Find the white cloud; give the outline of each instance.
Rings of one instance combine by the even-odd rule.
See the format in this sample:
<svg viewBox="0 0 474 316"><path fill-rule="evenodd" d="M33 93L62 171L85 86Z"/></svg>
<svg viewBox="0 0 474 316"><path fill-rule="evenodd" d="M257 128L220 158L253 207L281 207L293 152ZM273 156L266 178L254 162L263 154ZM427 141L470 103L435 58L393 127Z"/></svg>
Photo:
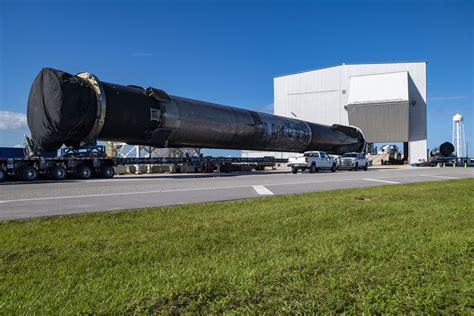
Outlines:
<svg viewBox="0 0 474 316"><path fill-rule="evenodd" d="M27 127L27 119L26 114L22 113L5 111L0 111L0 130L6 130L19 129Z"/></svg>

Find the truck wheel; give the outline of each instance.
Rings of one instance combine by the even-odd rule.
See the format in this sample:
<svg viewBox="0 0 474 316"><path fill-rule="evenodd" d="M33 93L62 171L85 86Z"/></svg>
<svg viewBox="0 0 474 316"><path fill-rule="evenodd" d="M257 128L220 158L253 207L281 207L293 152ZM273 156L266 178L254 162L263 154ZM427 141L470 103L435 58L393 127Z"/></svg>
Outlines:
<svg viewBox="0 0 474 316"><path fill-rule="evenodd" d="M27 166L21 169L21 179L24 181L33 181L37 179L38 177L38 173L37 169L31 166Z"/></svg>
<svg viewBox="0 0 474 316"><path fill-rule="evenodd" d="M90 179L92 176L92 168L86 165L80 165L76 170L76 174L79 179Z"/></svg>
<svg viewBox="0 0 474 316"><path fill-rule="evenodd" d="M102 166L100 170L100 176L104 178L112 178L114 176L115 172L113 167L111 166Z"/></svg>
<svg viewBox="0 0 474 316"><path fill-rule="evenodd" d="M358 168L358 163L356 163L355 168L354 166L353 171L357 171L359 167Z"/></svg>
<svg viewBox="0 0 474 316"><path fill-rule="evenodd" d="M337 168L337 166L335 163L332 165L331 172L336 172Z"/></svg>
<svg viewBox="0 0 474 316"><path fill-rule="evenodd" d="M66 178L66 173L67 175L65 168L59 166L55 166L50 172L50 177L55 180L62 180Z"/></svg>
<svg viewBox="0 0 474 316"><path fill-rule="evenodd" d="M5 171L1 168L0 169L0 182L4 182L5 180L6 175Z"/></svg>
<svg viewBox="0 0 474 316"><path fill-rule="evenodd" d="M310 173L315 173L317 171L316 166L315 164L312 164L310 168Z"/></svg>
<svg viewBox="0 0 474 316"><path fill-rule="evenodd" d="M298 170L297 168L293 167L292 168L292 172L293 174L297 174Z"/></svg>
<svg viewBox="0 0 474 316"><path fill-rule="evenodd" d="M364 171L367 171L368 169L368 163L366 163L364 167Z"/></svg>

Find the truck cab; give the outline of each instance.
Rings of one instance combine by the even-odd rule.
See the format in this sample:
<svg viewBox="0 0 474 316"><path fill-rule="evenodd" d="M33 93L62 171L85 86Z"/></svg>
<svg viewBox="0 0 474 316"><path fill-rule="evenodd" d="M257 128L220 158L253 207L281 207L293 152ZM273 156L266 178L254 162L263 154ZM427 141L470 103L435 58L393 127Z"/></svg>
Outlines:
<svg viewBox="0 0 474 316"><path fill-rule="evenodd" d="M341 156L338 161L338 168L341 169L347 169L357 171L355 170L362 169L366 171L367 171L369 166L369 163L365 156L365 154L363 153L349 152L351 153L346 153Z"/></svg>
<svg viewBox="0 0 474 316"><path fill-rule="evenodd" d="M319 170L324 169L330 170L334 173L337 169L337 165L336 161L325 152L321 151L308 151L303 154L299 154L294 157L290 157L288 165L292 169L292 173L296 174L299 170L303 171L308 169L312 173L318 172Z"/></svg>

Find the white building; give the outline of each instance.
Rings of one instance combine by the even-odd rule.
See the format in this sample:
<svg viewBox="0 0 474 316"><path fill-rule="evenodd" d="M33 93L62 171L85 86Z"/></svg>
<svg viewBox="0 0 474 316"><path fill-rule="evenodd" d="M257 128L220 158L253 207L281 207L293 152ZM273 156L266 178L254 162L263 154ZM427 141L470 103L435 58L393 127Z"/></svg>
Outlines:
<svg viewBox="0 0 474 316"><path fill-rule="evenodd" d="M274 78L274 114L328 125L336 124L353 125L362 129L369 143L377 143L404 142L408 153L409 162L413 163L427 158L427 127L426 104L426 61L395 63L347 64L280 76ZM269 155L245 151L242 156Z"/></svg>

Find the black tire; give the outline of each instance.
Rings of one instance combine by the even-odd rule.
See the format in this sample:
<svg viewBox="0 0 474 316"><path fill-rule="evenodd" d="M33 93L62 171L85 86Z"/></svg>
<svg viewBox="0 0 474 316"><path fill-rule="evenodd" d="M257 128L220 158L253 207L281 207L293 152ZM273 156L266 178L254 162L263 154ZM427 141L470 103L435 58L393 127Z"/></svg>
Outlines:
<svg viewBox="0 0 474 316"><path fill-rule="evenodd" d="M317 172L316 165L314 164L312 164L310 168L310 173L314 173Z"/></svg>
<svg viewBox="0 0 474 316"><path fill-rule="evenodd" d="M26 181L34 181L38 179L38 170L35 168L31 166L26 166L21 169L20 174L21 180Z"/></svg>
<svg viewBox="0 0 474 316"><path fill-rule="evenodd" d="M364 171L367 171L368 169L368 163L366 163L364 167Z"/></svg>
<svg viewBox="0 0 474 316"><path fill-rule="evenodd" d="M356 163L355 168L354 166L353 171L357 171L358 169L358 163Z"/></svg>
<svg viewBox="0 0 474 316"><path fill-rule="evenodd" d="M100 170L100 177L105 178L113 178L115 174L114 168L111 166L102 166Z"/></svg>
<svg viewBox="0 0 474 316"><path fill-rule="evenodd" d="M331 172L336 172L337 168L337 166L335 163L332 165Z"/></svg>
<svg viewBox="0 0 474 316"><path fill-rule="evenodd" d="M80 165L76 170L76 176L80 179L89 179L92 177L93 173L92 168L86 165Z"/></svg>
<svg viewBox="0 0 474 316"><path fill-rule="evenodd" d="M6 173L1 167L0 169L0 182L4 182L6 177Z"/></svg>
<svg viewBox="0 0 474 316"><path fill-rule="evenodd" d="M60 166L55 166L57 167L52 168L49 174L50 178L56 180L64 180L66 177L67 173L65 168Z"/></svg>
<svg viewBox="0 0 474 316"><path fill-rule="evenodd" d="M293 174L297 174L298 170L297 168L293 167L292 168L292 172Z"/></svg>

